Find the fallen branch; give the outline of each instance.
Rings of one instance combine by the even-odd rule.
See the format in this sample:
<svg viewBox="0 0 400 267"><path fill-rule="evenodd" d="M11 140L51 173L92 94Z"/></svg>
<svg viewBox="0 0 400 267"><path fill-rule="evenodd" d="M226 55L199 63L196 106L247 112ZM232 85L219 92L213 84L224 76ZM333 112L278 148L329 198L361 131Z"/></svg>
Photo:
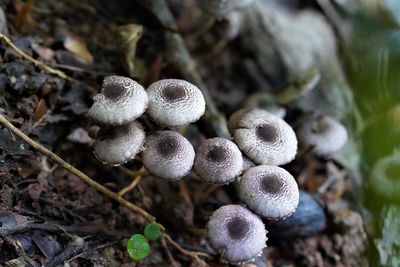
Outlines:
<svg viewBox="0 0 400 267"><path fill-rule="evenodd" d="M14 134L23 140L28 144L38 151L49 157L56 162L62 167L69 172L75 175L80 179L86 183L99 191L111 199L115 200L135 213L139 214L149 222L152 223L152 222L157 223L162 231L164 231L163 235L169 243L170 243L179 251L183 254L189 256L198 261L203 261L198 257L208 257L209 255L205 253L201 252L196 252L188 251L183 248L176 242L165 232L166 228L161 224L156 222L156 218L152 215L146 211L123 198L122 195L118 195L118 193L115 193L98 183L82 172L74 167L57 155L29 137L17 128L10 123L1 113L0 115L0 123L2 124Z"/></svg>
<svg viewBox="0 0 400 267"><path fill-rule="evenodd" d="M44 63L33 58L20 49L6 36L1 33L0 34L0 39L4 42L10 47L17 53L24 58L32 63L36 66L48 72L57 76L62 79L70 81L73 81L73 79L61 71L50 67Z"/></svg>

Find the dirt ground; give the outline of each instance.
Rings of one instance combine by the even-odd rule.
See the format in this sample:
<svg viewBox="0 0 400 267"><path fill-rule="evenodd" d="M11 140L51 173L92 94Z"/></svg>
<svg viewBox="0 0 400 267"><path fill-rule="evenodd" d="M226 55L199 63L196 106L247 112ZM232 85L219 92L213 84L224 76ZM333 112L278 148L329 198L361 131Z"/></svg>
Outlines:
<svg viewBox="0 0 400 267"><path fill-rule="evenodd" d="M142 167L139 157L129 161L123 168L104 165L97 161L92 152L94 124L85 115L92 103L92 97L99 92L103 76L115 74L133 77L144 86L162 78L187 78L188 74L183 71L180 53L170 53L165 32L181 35L199 70L199 74L221 114L226 117L239 108L247 97L256 91L263 81L243 70L241 64L248 58L254 58L243 47L240 37L230 40L221 34L226 26L224 21L212 21L196 7L196 1L169 1L178 29L171 29L140 1L108 1L102 0L80 1L60 1L54 0L34 1L0 0L0 7L5 13L4 20L0 19L0 30L22 51L53 68L63 71L70 79L66 80L32 64L4 42L0 42L0 112L17 128L111 191L116 192L129 185L134 178L129 171L138 171ZM166 227L166 232L185 250L205 253L209 257L200 257L202 261L185 254L165 238L150 242L151 250L149 256L139 262L132 261L126 251L127 240L133 233L142 233L146 223L143 217L91 187L45 155L28 145L4 127L0 127L0 257L1 266L120 266L225 266L207 242L205 226L211 213L224 204L239 203L234 185L218 186L202 183L193 172L179 182L169 182L150 175L142 177L136 187L123 197L151 214ZM319 232L307 237L297 237L293 234L269 233L268 246L251 266L367 266L364 255L367 244L368 211L363 214L360 208L360 178L357 172L336 159L323 159L301 151L294 161L284 167L295 177L301 189L315 196L326 217L326 226ZM200 141L219 134L210 124L209 117L180 131L197 147ZM125 48L117 34L120 25L137 24L144 26L141 36ZM293 125L303 112L300 107L287 104L287 121ZM274 81L265 87L280 88L285 82ZM156 128L144 120L147 126Z"/></svg>

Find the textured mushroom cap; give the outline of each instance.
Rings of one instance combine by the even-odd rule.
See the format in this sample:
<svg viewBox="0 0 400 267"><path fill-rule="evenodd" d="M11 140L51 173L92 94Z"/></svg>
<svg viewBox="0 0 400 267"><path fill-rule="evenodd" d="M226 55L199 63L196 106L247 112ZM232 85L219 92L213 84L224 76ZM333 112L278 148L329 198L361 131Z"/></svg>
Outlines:
<svg viewBox="0 0 400 267"><path fill-rule="evenodd" d="M142 86L135 81L129 78L121 76L117 76L109 76L104 78L101 92L93 98L94 102L87 114L92 119L103 124L118 125L123 125L136 119L144 113L148 105L148 98L146 92Z"/></svg>
<svg viewBox="0 0 400 267"><path fill-rule="evenodd" d="M266 237L267 232L261 219L246 208L238 205L227 205L219 208L213 213L207 225L209 243L215 250L222 254L222 257L227 261L233 263L249 261L261 253L263 248L266 247L267 235Z"/></svg>
<svg viewBox="0 0 400 267"><path fill-rule="evenodd" d="M324 229L326 225L326 217L324 211L315 199L311 195L304 191L300 191L299 202L298 206L295 212L286 219L272 222L269 225L271 234L275 236L280 238L284 237L288 238L297 237L306 237L317 233Z"/></svg>
<svg viewBox="0 0 400 267"><path fill-rule="evenodd" d="M282 119L273 114L263 110L257 109L253 109L238 116L233 135L236 143L244 154L256 163L260 164L279 165L285 164L293 160L297 151L297 141L296 136L292 128Z"/></svg>
<svg viewBox="0 0 400 267"><path fill-rule="evenodd" d="M205 140L201 143L197 150L194 164L194 168L199 177L207 182L221 184L229 183L239 176L242 171L243 163L242 155L236 144L229 140L224 138L213 138Z"/></svg>
<svg viewBox="0 0 400 267"><path fill-rule="evenodd" d="M205 113L205 100L200 90L194 85L186 81L177 79L163 79L165 80L160 80L152 84L148 87L147 92L149 99L149 106L147 112L152 119L158 124L169 127L180 127L196 121Z"/></svg>
<svg viewBox="0 0 400 267"><path fill-rule="evenodd" d="M195 156L194 148L193 147L188 140L178 133L173 131L157 131L148 136L145 141L145 149L141 154L143 164L149 172L159 177L171 180L177 180L187 175L192 168Z"/></svg>
<svg viewBox="0 0 400 267"><path fill-rule="evenodd" d="M373 166L371 173L369 177L369 184L371 188L374 192L387 199L399 201L400 199L400 152L397 152L391 155L386 156L378 160Z"/></svg>
<svg viewBox="0 0 400 267"><path fill-rule="evenodd" d="M143 127L138 121L133 121L133 122L123 125L110 128L102 128L97 135L93 146L95 157L104 164L117 165L121 165L134 157L142 148L145 138L145 132Z"/></svg>
<svg viewBox="0 0 400 267"><path fill-rule="evenodd" d="M247 171L249 169L256 166L256 164L252 161L246 157L244 156L242 156L243 160L243 166L242 171L243 173Z"/></svg>
<svg viewBox="0 0 400 267"><path fill-rule="evenodd" d="M346 128L336 120L328 116L316 116L314 117L310 117L304 120L304 121L297 131L298 138L301 145L306 148L312 146L313 148L312 152L317 155L323 157L327 157L331 155L343 147L346 142L348 137Z"/></svg>
<svg viewBox="0 0 400 267"><path fill-rule="evenodd" d="M276 166L260 165L247 170L242 176L237 185L238 194L241 200L247 204L254 212L266 218L275 220L287 217L295 211L298 205L299 199L299 191L297 183L291 174L284 169Z"/></svg>

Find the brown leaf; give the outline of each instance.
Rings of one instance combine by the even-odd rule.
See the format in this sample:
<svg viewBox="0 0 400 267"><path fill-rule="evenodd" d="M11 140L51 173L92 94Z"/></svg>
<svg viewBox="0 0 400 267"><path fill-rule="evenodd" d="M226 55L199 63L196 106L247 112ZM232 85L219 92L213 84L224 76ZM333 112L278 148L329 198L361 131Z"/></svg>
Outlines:
<svg viewBox="0 0 400 267"><path fill-rule="evenodd" d="M31 13L33 6L33 0L29 0L21 6L17 8L17 14L15 18L14 24L18 31L21 31L24 26L26 28L25 29L28 33L32 32L36 25L36 23L32 17L30 13Z"/></svg>
<svg viewBox="0 0 400 267"><path fill-rule="evenodd" d="M36 108L36 110L34 116L34 120L37 121L41 119L47 112L47 106L45 100L42 98L41 98Z"/></svg>
<svg viewBox="0 0 400 267"><path fill-rule="evenodd" d="M75 36L69 35L70 36L65 36L64 43L64 47L75 55L77 59L84 63L89 65L93 63L94 60L92 55L88 49L84 41Z"/></svg>

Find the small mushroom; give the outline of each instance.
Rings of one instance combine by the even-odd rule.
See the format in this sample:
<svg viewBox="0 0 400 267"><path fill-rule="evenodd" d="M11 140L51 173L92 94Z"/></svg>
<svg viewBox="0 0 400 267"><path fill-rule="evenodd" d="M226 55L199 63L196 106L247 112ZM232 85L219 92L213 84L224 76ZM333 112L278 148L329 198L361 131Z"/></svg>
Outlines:
<svg viewBox="0 0 400 267"><path fill-rule="evenodd" d="M132 79L126 77L113 75L115 76L111 76L105 77L103 81L101 92L93 98L94 102L92 106L87 113L90 118L100 123L110 125L123 125L136 119L144 113L148 104L148 98L146 92L142 86Z"/></svg>
<svg viewBox="0 0 400 267"><path fill-rule="evenodd" d="M326 217L324 211L315 199L311 195L304 191L300 191L298 207L294 213L284 220L275 221L270 223L269 227L272 235L280 238L284 237L288 238L295 237L306 237L317 233L324 229L326 225Z"/></svg>
<svg viewBox="0 0 400 267"><path fill-rule="evenodd" d="M237 186L238 194L241 200L247 204L249 208L259 215L268 219L275 220L285 218L292 214L297 208L299 200L299 191L297 183L291 174L284 169L276 166L260 165L249 169L245 172L238 182Z"/></svg>
<svg viewBox="0 0 400 267"><path fill-rule="evenodd" d="M161 131L157 131L146 137L145 144L145 148L141 155L143 164L149 172L159 177L171 180L176 180L180 179L188 174L193 166L195 155L194 149L188 140L178 133L173 131L163 130Z"/></svg>
<svg viewBox="0 0 400 267"><path fill-rule="evenodd" d="M149 99L149 106L147 112L151 119L161 125L169 127L178 127L186 125L196 121L205 113L205 100L200 90L194 85L186 81L177 79L164 79L153 83L148 87L147 91Z"/></svg>
<svg viewBox="0 0 400 267"><path fill-rule="evenodd" d="M256 164L252 161L246 157L244 156L242 156L243 160L243 167L242 171L243 173L247 171L249 169L256 166Z"/></svg>
<svg viewBox="0 0 400 267"><path fill-rule="evenodd" d="M236 144L229 140L224 138L212 138L206 140L201 143L197 150L194 164L194 168L199 177L209 183L224 184L231 182L242 173L243 163L242 155Z"/></svg>
<svg viewBox="0 0 400 267"><path fill-rule="evenodd" d="M393 154L386 156L378 160L373 166L371 172L369 176L369 183L370 187L373 191L386 199L393 200L400 200L400 151Z"/></svg>
<svg viewBox="0 0 400 267"><path fill-rule="evenodd" d="M264 110L257 109L246 110L239 110L238 113L232 115L230 122L230 127L232 127L234 139L236 143L244 154L250 159L256 163L260 164L277 165L283 165L293 160L297 151L297 141L296 136L293 130L284 120L273 114Z"/></svg>
<svg viewBox="0 0 400 267"><path fill-rule="evenodd" d="M261 219L256 215L247 209L239 205L225 205L216 210L212 215L207 225L208 237L211 246L217 251L222 254L223 259L231 263L236 263L250 261L258 255L262 253L263 248L266 247L267 235L266 237L267 232Z"/></svg>
<svg viewBox="0 0 400 267"><path fill-rule="evenodd" d="M136 154L139 153L143 145L145 138L145 132L143 127L138 121L132 121L134 122L119 126L101 128L96 137L93 147L96 158L104 164L115 165L115 166L120 165L135 157Z"/></svg>
<svg viewBox="0 0 400 267"><path fill-rule="evenodd" d="M303 119L301 124L297 131L297 135L300 143L304 148L312 147L312 152L318 156L324 157L328 157L339 150L344 146L347 141L348 136L346 128L332 117L319 115L317 116L310 116Z"/></svg>

